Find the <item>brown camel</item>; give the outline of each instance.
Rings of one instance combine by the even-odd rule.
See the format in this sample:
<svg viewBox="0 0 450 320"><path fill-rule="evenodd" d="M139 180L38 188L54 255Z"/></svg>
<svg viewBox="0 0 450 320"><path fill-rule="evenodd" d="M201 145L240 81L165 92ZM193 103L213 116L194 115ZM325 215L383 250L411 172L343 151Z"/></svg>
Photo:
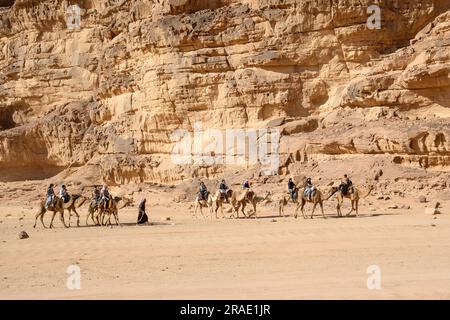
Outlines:
<svg viewBox="0 0 450 320"><path fill-rule="evenodd" d="M356 188L353 188L353 192L345 195L339 190L337 193L337 213L339 217L342 217L342 212L341 210L344 199L347 198L351 200L352 209L350 211L347 215L348 216L354 211L356 212L356 216L359 216L358 205L359 207L359 200L365 198L369 196L373 189L373 188L374 187L370 186L367 191L363 193L360 189Z"/></svg>
<svg viewBox="0 0 450 320"><path fill-rule="evenodd" d="M45 205L46 200L40 202L38 213L36 214L34 228L36 228L38 217L45 229L46 227L43 221L43 217L47 211L52 211L53 214L49 228L53 228L53 222L57 212L60 214L60 218L63 224L66 228L70 227L70 219L73 211L77 217L77 226L79 226L79 221L80 217L76 210L76 208L81 206L86 200L86 198L80 195L76 194L72 195L68 203L66 203L61 199L57 197L56 198L53 206L51 206L46 210ZM69 210L69 226L66 225L64 218L64 210Z"/></svg>
<svg viewBox="0 0 450 320"><path fill-rule="evenodd" d="M305 196L304 191L302 194L301 203L297 203L297 207L296 208L294 217L297 218L298 214L298 209L300 208L303 216L306 220L307 217L304 211L304 207L306 203L312 203L313 207L311 215L311 219L313 219L315 210L318 204L320 206L323 218L325 219L326 218L324 213L323 206L323 201L328 200L338 191L338 187L332 187L326 195L323 194L320 190L316 188L311 197Z"/></svg>
<svg viewBox="0 0 450 320"><path fill-rule="evenodd" d="M111 217L113 216L114 217L116 221L116 225L118 226L120 225L118 213L119 210L127 206L133 202L131 200L124 197L112 197L112 195L107 207L106 209L104 205L100 205L100 208L99 213L97 219L99 221L101 221L101 225L105 226L109 226L112 225L111 222ZM105 220L106 216L107 218L106 223Z"/></svg>
<svg viewBox="0 0 450 320"><path fill-rule="evenodd" d="M249 217L253 216L257 219L256 207L259 202L267 200L270 196L272 194L268 191L265 197L257 196L255 192L251 189L246 189L240 194L232 197L232 204L234 211L236 214L236 218L239 218L239 208L245 217ZM247 204L251 205L253 206L253 210L250 215L246 215L244 210ZM234 217L234 212L231 216Z"/></svg>
<svg viewBox="0 0 450 320"><path fill-rule="evenodd" d="M286 195L281 195L278 199L279 214L280 218L283 214L284 216L284 207L288 205L290 203L288 202L293 202L295 204L299 205L298 196L299 192L298 188L296 188L294 197L293 199L289 193Z"/></svg>
<svg viewBox="0 0 450 320"><path fill-rule="evenodd" d="M89 219L90 217L94 224L95 225L100 226L99 215L99 204L93 205L95 204L91 201L89 205L87 218L86 219L86 226L89 226Z"/></svg>
<svg viewBox="0 0 450 320"><path fill-rule="evenodd" d="M215 204L215 210L216 219L218 219L217 213L220 207L221 210L222 218L226 217L224 215L223 206L225 203L230 203L233 207L233 200L235 196L235 192L233 190L229 189L228 189L226 193L228 198L228 202L225 199L224 195L218 190L214 196L212 197L213 203L214 204Z"/></svg>

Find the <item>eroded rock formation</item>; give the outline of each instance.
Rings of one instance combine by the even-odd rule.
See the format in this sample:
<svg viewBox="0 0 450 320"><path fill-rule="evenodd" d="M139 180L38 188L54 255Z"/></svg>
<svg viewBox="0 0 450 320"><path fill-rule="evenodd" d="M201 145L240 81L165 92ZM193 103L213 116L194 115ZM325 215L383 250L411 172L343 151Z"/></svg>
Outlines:
<svg viewBox="0 0 450 320"><path fill-rule="evenodd" d="M402 166L450 168L450 0L399 1L375 0L381 9L381 29L369 29L367 8L375 2L368 0L128 0L43 1L17 0L13 6L0 12L0 169L46 167L93 168L105 181L119 183L151 181L170 182L198 175L209 176L222 173L223 166L176 165L170 160L175 142L170 137L176 129L193 130L195 123L201 123L203 127L221 129L274 127L282 131L280 173L290 174L303 162L328 160L332 157L379 155L386 161ZM70 30L67 26L67 7L74 4L81 6L81 27Z"/></svg>

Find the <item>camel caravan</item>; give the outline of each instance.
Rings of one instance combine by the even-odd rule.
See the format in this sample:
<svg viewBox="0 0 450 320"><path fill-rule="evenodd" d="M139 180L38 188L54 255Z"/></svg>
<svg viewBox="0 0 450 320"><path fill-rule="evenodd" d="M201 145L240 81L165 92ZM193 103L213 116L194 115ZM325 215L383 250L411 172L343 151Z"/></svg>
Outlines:
<svg viewBox="0 0 450 320"><path fill-rule="evenodd" d="M346 174L339 187L332 187L325 193L315 187L312 183L311 178L307 178L301 194L298 186L294 183L292 177L288 182L288 194L277 197L279 216L284 216L284 208L291 202L296 205L294 218L298 218L298 211L301 211L303 218L308 219L304 209L307 203L313 204L310 218L313 219L316 208L320 207L323 218L326 218L323 206L323 202L336 195L337 203L337 216L342 217L342 207L344 199L349 199L351 203L351 210L347 214L349 217L353 211L359 216L358 206L359 200L368 197L373 189L370 186L367 191L363 191L355 187ZM198 194L195 200L193 216L195 218L199 210L203 218L204 216L202 208L208 208L211 220L215 212L215 218L219 219L217 214L220 207L222 218L225 218L223 208L226 203L230 204L232 215L228 218L239 218L240 211L246 219L252 217L257 218L256 207L259 202L271 201L271 192L267 192L266 197L260 197L250 188L250 184L248 180L244 181L242 188L242 192L238 193L228 188L224 180L220 183L219 190L214 194L210 193L203 182L201 182ZM247 213L244 210L247 205L252 207L251 211Z"/></svg>
<svg viewBox="0 0 450 320"><path fill-rule="evenodd" d="M69 195L67 188L63 185L58 196L55 195L53 183L47 188L47 197L45 201L40 202L38 213L36 214L34 228L36 228L39 219L44 228L46 228L43 219L46 212L51 212L52 216L49 228L53 228L53 223L57 213L63 225L68 229L71 225L71 219L74 215L77 220L77 226L80 227L80 216L77 211L84 203L89 202L88 213L85 226L89 226L91 221L94 226L112 226L113 222L118 226L120 225L119 216L119 210L132 204L132 200L122 197L113 197L105 184L102 188L94 187L91 200L79 194ZM284 209L291 201L295 206L294 218L298 218L298 211L301 211L303 218L308 219L305 209L306 204L312 204L312 210L309 218L313 219L317 206L321 209L322 218L326 218L323 206L323 202L328 200L335 195L337 202L336 210L338 217L343 217L342 208L344 199L350 199L351 209L347 216L354 212L359 216L359 201L369 196L373 188L365 190L355 187L348 177L345 175L339 187L331 186L329 190L323 192L314 186L310 178L306 179L301 192L299 187L295 184L292 178L288 180L288 192L284 195L279 196L276 200L279 216L284 216ZM209 192L204 182L200 182L199 190L194 205L193 218L197 218L198 210L202 217L206 217L203 212L204 208L208 210L210 219L219 219L218 213L220 208L221 218L225 218L224 208L226 204L231 205L227 212L232 213L228 218L240 219L240 212L244 218L257 218L257 204L262 202L267 203L272 201L272 192L268 192L263 196L258 196L252 188L248 180L243 182L242 191L238 192L229 188L224 180L222 180L217 191L213 193ZM148 219L145 209L146 198L139 205L139 213L138 224L142 221L147 224ZM69 211L69 220L67 225L64 218L64 211ZM251 209L246 212L247 207Z"/></svg>
<svg viewBox="0 0 450 320"><path fill-rule="evenodd" d="M62 186L58 197L53 190L54 186L52 183L47 190L47 196L46 201L40 201L38 213L36 214L34 228L36 228L38 219L40 219L42 225L46 229L43 219L46 212L53 212L49 228L53 228L53 220L58 213L61 221L65 228L69 228L71 224L71 218L74 214L77 219L77 226L80 227L80 216L76 210L90 199L78 194L69 195L66 186ZM114 218L116 226L120 226L118 211L126 206L131 204L132 200L122 197L114 197L110 194L105 184L100 191L98 187L94 187L92 199L89 205L88 214L86 220L86 226L89 226L89 217L95 226L112 226L112 218ZM67 225L64 218L64 212L66 209L69 213L69 220Z"/></svg>

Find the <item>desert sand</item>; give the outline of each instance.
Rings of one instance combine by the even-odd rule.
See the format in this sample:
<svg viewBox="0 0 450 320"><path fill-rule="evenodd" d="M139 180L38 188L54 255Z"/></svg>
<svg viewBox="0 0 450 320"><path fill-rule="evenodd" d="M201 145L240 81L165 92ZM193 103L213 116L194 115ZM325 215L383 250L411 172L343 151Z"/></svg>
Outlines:
<svg viewBox="0 0 450 320"><path fill-rule="evenodd" d="M421 204L413 205L410 210L368 210L369 199L362 203L360 217L336 218L333 200L325 204L327 220L317 216L314 220L295 219L291 217L279 217L273 204L259 205L259 219L193 219L185 204L150 206L149 212L151 224L147 226L134 226L137 213L135 208L126 208L120 212L122 226L110 228L100 227L85 227L86 207L80 209L82 226L64 229L58 219L54 229L32 228L35 211L17 206L0 207L0 299L282 299L450 299L450 216L443 214L435 216ZM81 269L81 290L67 290L67 267L76 264ZM367 268L372 265L379 265L381 273L381 290L367 289ZM18 233L24 229L31 238L19 240ZM286 215L294 213L292 204L286 209ZM45 219L48 226L50 217Z"/></svg>
<svg viewBox="0 0 450 320"><path fill-rule="evenodd" d="M405 1L223 0L212 1L136 0L124 1L94 0L88 1L22 0L0 9L0 299L356 299L450 299L450 0ZM339 184L346 173L358 188L374 187L372 195L361 201L360 217L337 218L335 196L324 204L327 219L294 219L292 205L286 209L286 217L278 217L276 200L258 203L258 219L215 219L192 218L193 202L201 179L213 193L222 178L236 191L247 178L258 195L286 193L287 180L292 176L301 188L308 176L323 193ZM38 202L43 200L49 183L55 184L56 193L64 183L71 193L90 197L93 186L108 184L113 195L129 197L134 203L120 212L121 227L85 227L87 206L80 207L81 226L64 229L57 216L54 230L33 227ZM137 205L142 197L147 197L151 225L136 227ZM67 289L67 267L75 265L81 269L81 290ZM371 266L379 267L381 290L369 290L367 283ZM439 201L441 214L432 214ZM30 236L26 239L18 239L23 230Z"/></svg>

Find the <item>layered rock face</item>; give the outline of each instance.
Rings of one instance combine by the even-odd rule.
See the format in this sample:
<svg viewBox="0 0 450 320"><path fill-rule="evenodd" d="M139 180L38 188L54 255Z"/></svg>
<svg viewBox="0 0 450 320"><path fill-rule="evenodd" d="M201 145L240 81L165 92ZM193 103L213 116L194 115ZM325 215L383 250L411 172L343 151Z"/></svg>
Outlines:
<svg viewBox="0 0 450 320"><path fill-rule="evenodd" d="M172 153L177 144L174 134L178 130L193 131L199 123L203 129L253 129L271 128L279 131L280 159L279 174L291 174L305 162L330 160L339 157L377 155L395 165L437 169L447 171L450 165L450 0L403 1L335 0L128 0L45 1L17 0L13 6L0 11L0 169L51 167L80 167L81 172L90 166L106 182L119 184L144 181L171 182L195 176L213 176L237 167L194 162L181 165L173 161ZM76 3L80 8L80 28L67 28L67 8ZM367 8L375 4L380 8L381 28L369 28L367 22L374 13ZM237 153L224 147L223 153Z"/></svg>

